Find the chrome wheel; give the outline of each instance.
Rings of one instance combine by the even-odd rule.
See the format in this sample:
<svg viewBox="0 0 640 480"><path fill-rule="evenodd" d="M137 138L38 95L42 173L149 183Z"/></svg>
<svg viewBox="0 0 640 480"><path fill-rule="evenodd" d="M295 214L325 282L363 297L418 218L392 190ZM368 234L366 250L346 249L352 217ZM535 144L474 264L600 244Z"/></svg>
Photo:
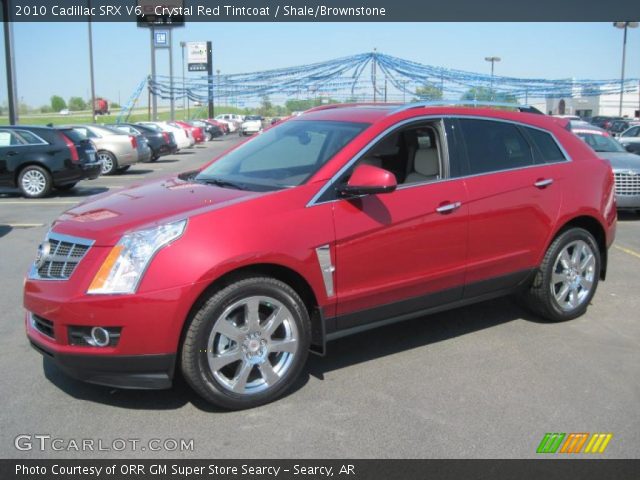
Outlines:
<svg viewBox="0 0 640 480"><path fill-rule="evenodd" d="M589 297L594 284L596 272L596 257L590 245L582 240L576 240L566 245L557 256L552 270L550 286L552 295L559 308L566 312L572 311L581 306Z"/></svg>
<svg viewBox="0 0 640 480"><path fill-rule="evenodd" d="M97 157L101 162L101 174L108 174L112 172L115 168L114 161L113 157L109 153L105 152L99 152Z"/></svg>
<svg viewBox="0 0 640 480"><path fill-rule="evenodd" d="M250 395L267 390L277 383L291 368L294 358L298 353L300 340L298 328L293 318L292 312L281 302L269 296L250 296L235 302L224 310L216 321L208 338L206 354L211 374L223 388L236 394Z"/></svg>
<svg viewBox="0 0 640 480"><path fill-rule="evenodd" d="M40 170L30 169L23 173L21 179L21 186L24 191L30 196L38 196L42 194L45 190L47 186L47 180L45 176Z"/></svg>

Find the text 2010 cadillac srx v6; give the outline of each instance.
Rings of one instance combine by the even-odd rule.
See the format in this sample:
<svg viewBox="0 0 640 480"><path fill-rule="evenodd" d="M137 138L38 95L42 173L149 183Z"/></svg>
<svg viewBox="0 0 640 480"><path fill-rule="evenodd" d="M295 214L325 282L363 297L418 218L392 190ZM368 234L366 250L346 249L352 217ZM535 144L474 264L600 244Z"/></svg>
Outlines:
<svg viewBox="0 0 640 480"><path fill-rule="evenodd" d="M320 107L274 127L231 150L198 171L160 179L93 198L65 212L51 227L25 283L26 332L33 346L70 375L88 382L126 388L169 388L178 369L195 390L213 404L236 409L259 405L281 396L301 372L309 351L323 352L326 341L367 328L513 292L540 316L555 322L583 315L607 269L607 251L615 236L616 213L612 167L563 126L566 121L532 113L485 108L420 105L349 105Z"/></svg>

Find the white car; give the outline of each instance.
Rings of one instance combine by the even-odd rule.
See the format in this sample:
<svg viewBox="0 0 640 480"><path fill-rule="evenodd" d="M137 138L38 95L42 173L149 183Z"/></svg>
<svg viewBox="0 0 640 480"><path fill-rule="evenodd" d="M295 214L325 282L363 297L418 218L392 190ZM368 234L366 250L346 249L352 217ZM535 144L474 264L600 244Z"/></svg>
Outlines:
<svg viewBox="0 0 640 480"><path fill-rule="evenodd" d="M241 115L235 114L220 114L215 117L215 120L225 123L229 126L230 133L237 131L239 127L244 119Z"/></svg>
<svg viewBox="0 0 640 480"><path fill-rule="evenodd" d="M263 128L262 122L262 118L258 115L248 115L245 119L240 128L239 135L249 135L261 132Z"/></svg>
<svg viewBox="0 0 640 480"><path fill-rule="evenodd" d="M189 132L184 129L170 125L167 122L161 121L157 122L137 122L138 124L148 126L155 129L160 129L161 131L173 133L176 143L178 149L192 148L195 144L195 141Z"/></svg>

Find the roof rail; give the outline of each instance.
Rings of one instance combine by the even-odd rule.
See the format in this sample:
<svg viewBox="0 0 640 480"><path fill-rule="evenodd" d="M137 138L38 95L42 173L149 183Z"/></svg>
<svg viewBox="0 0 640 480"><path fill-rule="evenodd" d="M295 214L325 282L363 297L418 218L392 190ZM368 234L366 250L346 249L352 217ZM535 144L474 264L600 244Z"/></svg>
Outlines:
<svg viewBox="0 0 640 480"><path fill-rule="evenodd" d="M415 108L435 106L461 106L484 107L503 107L515 109L521 112L539 114L545 114L533 106L527 105L523 105L515 103L471 100L438 100L436 101L426 101L406 104L395 110L391 113L396 113Z"/></svg>
<svg viewBox="0 0 640 480"><path fill-rule="evenodd" d="M371 102L357 102L352 103L339 103L327 104L314 107L311 108L302 112L304 114L312 112L331 109L351 107L355 107L364 106L366 107L375 106L379 107L392 106L396 105L401 106L401 104L397 103L387 103L379 102L375 103Z"/></svg>

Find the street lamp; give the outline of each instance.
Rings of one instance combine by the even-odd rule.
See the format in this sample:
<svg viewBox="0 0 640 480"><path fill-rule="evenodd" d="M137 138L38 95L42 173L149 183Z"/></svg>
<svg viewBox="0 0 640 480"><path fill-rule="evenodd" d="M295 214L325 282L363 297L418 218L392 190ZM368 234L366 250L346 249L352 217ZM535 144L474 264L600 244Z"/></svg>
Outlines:
<svg viewBox="0 0 640 480"><path fill-rule="evenodd" d="M491 64L491 78L490 82L491 98L493 101L494 97L493 87L494 77L494 64L501 61L501 58L496 56L492 56L488 57L485 57L485 61L490 62Z"/></svg>
<svg viewBox="0 0 640 480"><path fill-rule="evenodd" d="M624 30L623 39L622 61L621 74L621 86L619 106L619 116L622 117L623 99L624 87L625 65L626 50L627 36L627 28L638 28L638 22L613 22L613 25L617 28Z"/></svg>
<svg viewBox="0 0 640 480"><path fill-rule="evenodd" d="M180 43L182 59L182 73L183 95L183 116L184 118L186 107L186 94L185 71L185 60L184 55L186 44L185 40L180 42ZM187 118L188 120L188 115Z"/></svg>

